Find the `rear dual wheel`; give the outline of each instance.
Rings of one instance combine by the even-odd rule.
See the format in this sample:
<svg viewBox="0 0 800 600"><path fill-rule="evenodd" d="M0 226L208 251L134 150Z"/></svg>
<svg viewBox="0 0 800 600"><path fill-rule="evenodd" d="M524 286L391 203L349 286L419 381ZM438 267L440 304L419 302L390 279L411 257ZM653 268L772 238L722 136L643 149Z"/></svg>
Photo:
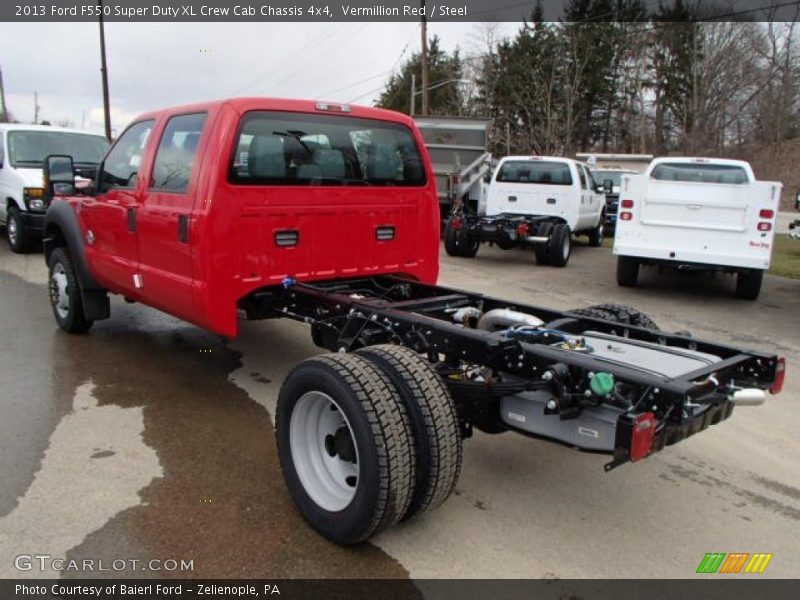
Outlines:
<svg viewBox="0 0 800 600"><path fill-rule="evenodd" d="M445 249L449 256L472 258L476 256L480 245L480 241L476 239L472 239L469 234L468 229L462 226L457 228L454 225L454 219L452 216L447 222L445 228L444 239Z"/></svg>
<svg viewBox="0 0 800 600"><path fill-rule="evenodd" d="M365 540L401 520L442 503L454 488L461 465L461 438L451 399L438 375L426 361L408 349L379 346L354 354L336 354L308 359L296 367L288 376L281 389L276 414L276 432L279 456L286 483L293 500L309 524L322 535L338 544L352 544Z"/></svg>
<svg viewBox="0 0 800 600"><path fill-rule="evenodd" d="M548 242L538 244L534 247L534 251L537 264L544 265L550 265L558 267L564 267L568 263L571 252L571 231L568 225L564 223L552 223L546 222L540 224L536 231L536 236L549 238Z"/></svg>

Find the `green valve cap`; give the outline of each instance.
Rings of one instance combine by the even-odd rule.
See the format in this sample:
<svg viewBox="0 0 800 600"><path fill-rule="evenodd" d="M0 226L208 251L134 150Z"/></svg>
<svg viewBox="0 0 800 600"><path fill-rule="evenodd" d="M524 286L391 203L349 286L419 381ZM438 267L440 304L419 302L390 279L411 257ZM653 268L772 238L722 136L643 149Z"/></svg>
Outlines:
<svg viewBox="0 0 800 600"><path fill-rule="evenodd" d="M590 386L592 391L599 396L603 396L611 393L614 388L614 377L611 373L603 372L598 372L590 381Z"/></svg>

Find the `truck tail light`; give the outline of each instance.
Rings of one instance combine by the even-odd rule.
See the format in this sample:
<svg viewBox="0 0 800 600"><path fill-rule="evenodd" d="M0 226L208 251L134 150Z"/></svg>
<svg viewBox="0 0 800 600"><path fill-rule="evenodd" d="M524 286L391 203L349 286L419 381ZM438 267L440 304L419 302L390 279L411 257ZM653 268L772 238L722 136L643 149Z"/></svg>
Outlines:
<svg viewBox="0 0 800 600"><path fill-rule="evenodd" d="M455 217L451 219L451 228L454 230L460 230L462 226L462 222L460 218Z"/></svg>
<svg viewBox="0 0 800 600"><path fill-rule="evenodd" d="M519 237L526 237L529 235L530 229L528 223L523 222L519 224L517 228L517 232Z"/></svg>
<svg viewBox="0 0 800 600"><path fill-rule="evenodd" d="M646 412L635 417L631 434L630 457L631 461L635 461L644 458L650 454L652 447L656 424L655 417L652 412Z"/></svg>
<svg viewBox="0 0 800 600"><path fill-rule="evenodd" d="M626 209L632 209L634 205L634 201L631 199L623 199L620 204L621 208Z"/></svg>
<svg viewBox="0 0 800 600"><path fill-rule="evenodd" d="M772 228L772 224L769 222L760 222L757 227L758 231L763 232L769 232Z"/></svg>
<svg viewBox="0 0 800 600"><path fill-rule="evenodd" d="M621 212L619 216L620 220L625 221L630 221L632 218L632 214L633 213L625 211L627 212Z"/></svg>
<svg viewBox="0 0 800 600"><path fill-rule="evenodd" d="M323 102L317 102L316 107L317 110L331 112L348 113L350 112L350 107L345 104L338 104Z"/></svg>
<svg viewBox="0 0 800 600"><path fill-rule="evenodd" d="M775 379L772 385L769 390L771 394L777 394L781 392L784 384L785 378L785 357L780 357L777 361L775 372Z"/></svg>
<svg viewBox="0 0 800 600"><path fill-rule="evenodd" d="M759 217L763 219L772 219L774 216L774 211L770 209L761 209L759 213Z"/></svg>

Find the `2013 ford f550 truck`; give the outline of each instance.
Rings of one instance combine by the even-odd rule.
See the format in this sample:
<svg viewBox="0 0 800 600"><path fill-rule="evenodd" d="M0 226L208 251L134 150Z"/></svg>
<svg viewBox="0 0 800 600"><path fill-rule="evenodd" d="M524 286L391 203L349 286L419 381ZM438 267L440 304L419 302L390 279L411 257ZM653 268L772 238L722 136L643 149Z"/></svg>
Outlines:
<svg viewBox="0 0 800 600"><path fill-rule="evenodd" d="M438 286L439 214L433 171L420 134L410 117L388 111L337 104L253 98L199 104L143 114L124 131L99 166L93 188L55 196L74 180L71 158L51 155L45 165L49 205L45 223L50 302L56 321L66 332L85 332L94 321L110 316L109 292L151 305L225 336L236 336L238 319L286 317L309 323L315 344L337 352L309 359L296 366L283 383L277 404L276 439L286 484L301 513L318 532L337 543L352 544L444 502L455 486L461 466L463 441L475 427L487 432L518 431L613 455L606 469L643 458L729 417L736 404L756 404L783 386L784 360L776 356L663 332L644 314L615 304L562 312Z"/></svg>

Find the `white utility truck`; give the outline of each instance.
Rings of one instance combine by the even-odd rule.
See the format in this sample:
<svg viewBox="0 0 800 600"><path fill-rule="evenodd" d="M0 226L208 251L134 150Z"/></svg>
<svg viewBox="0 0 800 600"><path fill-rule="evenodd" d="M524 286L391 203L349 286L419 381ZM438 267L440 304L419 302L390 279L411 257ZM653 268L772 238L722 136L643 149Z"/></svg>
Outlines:
<svg viewBox="0 0 800 600"><path fill-rule="evenodd" d="M592 246L602 246L605 205L605 195L592 177L587 165L568 158L529 156L509 156L500 161L488 186L486 215L482 216L456 211L448 220L445 230L445 248L450 256L475 257L482 241L495 244L503 250L518 246L534 248L537 263L562 267L566 265L571 253L571 235L587 234Z"/></svg>
<svg viewBox="0 0 800 600"><path fill-rule="evenodd" d="M769 267L773 244L775 222L782 185L777 182L756 181L751 166L745 161L709 158L664 157L653 160L645 172L640 175L623 176L622 182L614 248L617 259L617 281L620 286L636 286L640 265L672 266L683 270L711 270L737 274L736 294L741 298L753 300L758 297L764 273Z"/></svg>

